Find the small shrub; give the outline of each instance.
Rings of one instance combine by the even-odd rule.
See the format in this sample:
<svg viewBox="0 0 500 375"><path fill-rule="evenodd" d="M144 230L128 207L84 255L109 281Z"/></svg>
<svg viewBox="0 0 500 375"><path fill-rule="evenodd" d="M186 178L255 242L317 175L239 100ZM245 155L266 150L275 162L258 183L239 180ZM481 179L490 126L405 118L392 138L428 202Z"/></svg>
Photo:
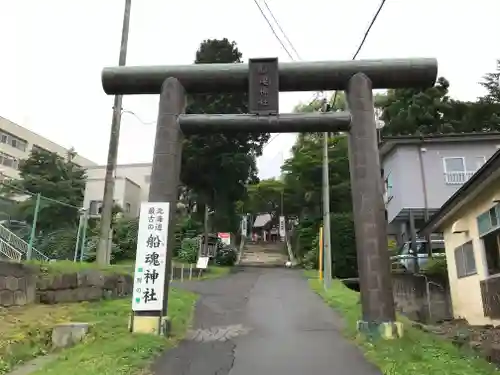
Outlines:
<svg viewBox="0 0 500 375"><path fill-rule="evenodd" d="M100 236L94 235L87 239L83 256L82 260L89 262L95 262L97 255L97 251L99 243ZM111 253L110 262L113 263L124 258L121 257L122 251L118 245L112 242L111 249ZM80 256L78 253L78 257ZM118 258L117 256L118 253Z"/></svg>
<svg viewBox="0 0 500 375"><path fill-rule="evenodd" d="M349 278L358 276L357 258L354 225L352 213L332 213L330 217L331 221L331 241L334 276L338 278Z"/></svg>
<svg viewBox="0 0 500 375"><path fill-rule="evenodd" d="M312 243L312 247L310 249L305 255L302 263L305 269L318 269L319 267L319 232L314 239Z"/></svg>
<svg viewBox="0 0 500 375"><path fill-rule="evenodd" d="M201 232L202 228L202 224L191 217L190 216L179 219L175 227L175 243L173 255L174 257L178 257L181 250L182 245L182 241L186 238L192 238L197 236Z"/></svg>
<svg viewBox="0 0 500 375"><path fill-rule="evenodd" d="M118 261L135 259L137 246L138 226L139 222L138 218L122 218L115 221L113 232L113 243L117 245L112 249L112 254L114 254L114 259Z"/></svg>
<svg viewBox="0 0 500 375"><path fill-rule="evenodd" d="M77 234L77 228L70 227L64 228L39 236L34 243L34 248L38 251L52 259L63 260L73 260L74 256Z"/></svg>
<svg viewBox="0 0 500 375"><path fill-rule="evenodd" d="M447 276L447 265L446 258L444 257L436 257L429 259L427 263L422 267L421 272L422 272L428 275L443 276Z"/></svg>
<svg viewBox="0 0 500 375"><path fill-rule="evenodd" d="M215 263L220 266L232 266L236 263L238 251L234 246L228 245L227 246L223 246L217 249L216 255L215 258Z"/></svg>
<svg viewBox="0 0 500 375"><path fill-rule="evenodd" d="M186 238L182 240L181 247L178 253L177 257L180 261L185 262L192 264L192 263L196 263L198 255L199 243L198 238Z"/></svg>

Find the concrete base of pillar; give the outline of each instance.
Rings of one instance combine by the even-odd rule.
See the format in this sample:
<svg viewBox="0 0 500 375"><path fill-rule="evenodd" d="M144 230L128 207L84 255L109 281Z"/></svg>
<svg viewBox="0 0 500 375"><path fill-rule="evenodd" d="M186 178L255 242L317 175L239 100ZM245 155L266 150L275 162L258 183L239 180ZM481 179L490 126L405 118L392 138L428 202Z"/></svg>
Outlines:
<svg viewBox="0 0 500 375"><path fill-rule="evenodd" d="M171 322L168 316L161 317L159 316L143 316L131 315L129 319L129 331L133 333L143 333L148 334L168 336L171 331Z"/></svg>
<svg viewBox="0 0 500 375"><path fill-rule="evenodd" d="M403 324L400 322L391 322L377 323L362 321L357 321L357 331L370 338L389 340L396 339L403 337Z"/></svg>

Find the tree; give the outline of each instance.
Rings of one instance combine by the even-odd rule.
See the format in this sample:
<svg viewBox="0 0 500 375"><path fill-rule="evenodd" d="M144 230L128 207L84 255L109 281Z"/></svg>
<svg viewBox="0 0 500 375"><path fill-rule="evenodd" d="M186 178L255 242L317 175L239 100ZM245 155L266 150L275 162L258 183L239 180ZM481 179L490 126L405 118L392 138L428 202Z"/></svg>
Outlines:
<svg viewBox="0 0 500 375"><path fill-rule="evenodd" d="M487 73L480 84L487 89L487 94L476 102L466 102L452 99L448 96L449 82L443 77L439 78L435 86L424 90L418 89L405 89L389 90L386 98L377 103L382 113L380 118L385 124L382 130L383 136L453 133L500 131L500 92L498 80L500 73Z"/></svg>
<svg viewBox="0 0 500 375"><path fill-rule="evenodd" d="M405 135L439 133L452 132L454 128L445 122L444 114L450 112L450 99L448 95L449 83L445 78L440 77L435 86L424 90L412 88L408 89L403 89L389 90L385 99L377 104L382 112L381 119L385 124L382 130L382 135Z"/></svg>
<svg viewBox="0 0 500 375"><path fill-rule="evenodd" d="M323 136L307 136L298 138L292 149L292 155L283 166L285 189L284 197L286 214L296 216L300 219L298 225L293 232L291 240L297 256L303 259L304 264L317 268L318 248L318 231L323 220L322 197L322 181ZM346 135L337 135L328 139L329 176L330 190L330 209L332 221L332 248L335 253L334 259L335 263L335 275L341 276L351 272L356 260L352 255L352 251L355 247L353 237L346 234L352 233L352 220L333 220L337 218L352 217L352 202L350 186L350 176L348 156L348 144ZM345 247L342 251L339 247ZM334 240L340 242L335 244Z"/></svg>
<svg viewBox="0 0 500 375"><path fill-rule="evenodd" d="M282 195L284 191L284 182L273 178L260 181L258 184L249 185L247 189L248 193L247 201L244 207L245 212L250 212L254 214L269 213L273 219L278 216L282 208L281 201Z"/></svg>
<svg viewBox="0 0 500 375"><path fill-rule="evenodd" d="M293 214L301 217L307 214L316 217L321 217L322 185L322 173L323 141L321 137L308 137L304 138L298 137L296 144L292 148L292 155L282 166L285 188L284 194L285 200L285 211L289 214ZM352 209L350 189L350 180L347 137L343 135L329 137L328 144L329 168L330 198L330 212L350 212Z"/></svg>
<svg viewBox="0 0 500 375"><path fill-rule="evenodd" d="M318 112L321 108L323 103L323 99L314 99L308 103L300 103L294 107L294 112L301 112L305 113L314 112ZM330 105L332 109L337 110L346 110L347 106L346 104L346 100L344 92L338 92L336 97L332 94L328 100L328 104ZM335 103L333 103L334 99L335 97Z"/></svg>
<svg viewBox="0 0 500 375"><path fill-rule="evenodd" d="M483 76L483 80L479 83L487 90L487 94L480 98L480 102L481 101L489 103L493 103L500 104L500 60L497 60L496 72L492 73L488 73Z"/></svg>
<svg viewBox="0 0 500 375"><path fill-rule="evenodd" d="M184 138L181 176L181 180L197 199L198 212L203 214L207 205L214 209L218 217L222 211L224 218L219 217L219 221L223 220L230 212L235 217L235 203L246 195L246 184L257 179L256 157L261 156L264 144L269 140L269 133L261 134L251 134L245 132L230 135L218 133L189 135ZM248 113L248 102L247 93L219 93L197 94L190 96L186 112L192 114L196 113L215 114ZM242 63L242 54L238 49L235 42L231 42L227 39L210 39L202 42L196 54L195 64L218 63ZM237 226L238 219L229 221Z"/></svg>
<svg viewBox="0 0 500 375"><path fill-rule="evenodd" d="M41 150L32 150L28 158L20 162L19 169L20 179L11 181L7 184L3 185L2 190L5 194L17 196L31 195L19 204L19 214L21 219L31 223L33 219L37 193L42 196L37 223L37 229L45 233L61 228L78 226L79 214L77 207L81 207L84 196L86 180L86 173L84 169L52 152Z"/></svg>

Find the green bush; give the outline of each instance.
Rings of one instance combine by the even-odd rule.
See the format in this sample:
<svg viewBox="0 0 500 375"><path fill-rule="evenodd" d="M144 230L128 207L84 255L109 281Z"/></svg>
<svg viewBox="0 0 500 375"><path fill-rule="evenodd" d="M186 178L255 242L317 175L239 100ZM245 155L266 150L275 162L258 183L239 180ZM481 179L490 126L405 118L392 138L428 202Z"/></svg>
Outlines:
<svg viewBox="0 0 500 375"><path fill-rule="evenodd" d="M421 272L422 272L428 275L437 276L443 276L447 277L447 265L446 258L444 257L435 257L430 259L429 259L427 263L422 266Z"/></svg>
<svg viewBox="0 0 500 375"><path fill-rule="evenodd" d="M187 216L179 219L176 225L175 232L175 244L173 256L178 257L181 250L183 240L187 238L193 238L200 234L203 226L201 222L197 221L191 217Z"/></svg>
<svg viewBox="0 0 500 375"><path fill-rule="evenodd" d="M113 259L118 262L119 261L135 259L137 247L137 242L139 219L137 218L129 219L131 218L123 218L117 220L114 226L113 237L113 250L112 248Z"/></svg>
<svg viewBox="0 0 500 375"><path fill-rule="evenodd" d="M99 243L99 235L92 235L91 237L86 239L85 251L84 253L83 260L88 262L92 262L96 260L97 255L97 251ZM121 255L121 250L118 245L113 242L111 246L111 253L110 262L113 263L125 259ZM135 260L135 254L133 258Z"/></svg>
<svg viewBox="0 0 500 375"><path fill-rule="evenodd" d="M196 263L198 255L199 246L199 242L197 238L186 238L182 240L181 247L178 253L177 257L180 261L188 263Z"/></svg>
<svg viewBox="0 0 500 375"><path fill-rule="evenodd" d="M332 267L335 277L342 278L356 277L358 275L357 270L357 262L354 227L353 219L351 213L334 213L330 215L331 222L331 237L332 259ZM310 269L318 269L319 265L319 234L317 231L315 237L310 237L312 225L308 226L307 237L303 234L303 238L310 238L310 245L302 247L309 249L305 255L303 261L305 268Z"/></svg>
<svg viewBox="0 0 500 375"><path fill-rule="evenodd" d="M354 224L352 213L335 213L330 215L331 223L331 240L333 268L335 277L340 278L344 278L357 277L358 275Z"/></svg>
<svg viewBox="0 0 500 375"><path fill-rule="evenodd" d="M298 225L296 233L296 240L295 247L298 251L297 256L300 258L305 257L311 250L315 251L313 243L315 239L318 235L321 222L321 218L308 217L301 220ZM317 268L317 262L315 266Z"/></svg>
<svg viewBox="0 0 500 375"><path fill-rule="evenodd" d="M39 236L34 243L34 247L36 250L52 259L63 260L73 260L74 256L77 234L77 228L70 227L61 229Z"/></svg>
<svg viewBox="0 0 500 375"><path fill-rule="evenodd" d="M234 246L230 245L226 245L219 248L217 250L215 258L215 263L220 266L232 266L236 263L238 251Z"/></svg>
<svg viewBox="0 0 500 375"><path fill-rule="evenodd" d="M318 269L319 267L319 232L314 239L313 239L311 248L310 249L304 256L303 263L302 261L303 266L307 269Z"/></svg>

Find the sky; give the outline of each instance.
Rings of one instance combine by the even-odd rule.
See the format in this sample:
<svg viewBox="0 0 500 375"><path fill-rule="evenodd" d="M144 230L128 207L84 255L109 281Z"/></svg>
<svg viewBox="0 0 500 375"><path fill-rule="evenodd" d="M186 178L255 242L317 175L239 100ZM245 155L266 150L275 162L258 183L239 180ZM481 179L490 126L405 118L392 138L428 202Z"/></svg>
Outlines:
<svg viewBox="0 0 500 375"><path fill-rule="evenodd" d="M106 162L109 139L113 98L104 94L99 76L103 67L117 65L125 0L0 0L0 115L66 147L74 147L79 154L101 164ZM484 73L494 71L496 59L500 58L500 0L457 1L453 0L388 0L357 59L423 57L438 58L440 76L444 76L451 82L450 95L456 99L473 100L484 92L478 83ZM155 0L132 0L131 18L127 65L175 65L192 63L197 49L205 38L227 38L236 42L245 60L252 57L278 57L281 62L292 61L269 28L253 0L187 0L177 1ZM285 0L267 0L269 6L300 56L293 58L298 61L347 60L351 58L379 4L379 0L309 0L305 2ZM124 97L123 109L137 114L124 113L122 119L118 163L152 162L158 95ZM281 166L295 140L295 134L281 134L264 149L264 155L257 161L261 179L279 175ZM314 93L280 93L280 112L290 112L298 102L310 102Z"/></svg>

